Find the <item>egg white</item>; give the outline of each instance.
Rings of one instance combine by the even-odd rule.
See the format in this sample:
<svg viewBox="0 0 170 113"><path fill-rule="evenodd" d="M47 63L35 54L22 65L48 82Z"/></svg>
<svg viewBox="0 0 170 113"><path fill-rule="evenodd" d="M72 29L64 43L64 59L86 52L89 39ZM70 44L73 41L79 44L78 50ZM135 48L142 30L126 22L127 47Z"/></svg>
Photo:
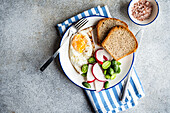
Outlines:
<svg viewBox="0 0 170 113"><path fill-rule="evenodd" d="M92 42L89 36L88 37L88 33L84 31L81 31L77 34L80 34L84 36L85 39L86 37L87 43L85 49L82 53L80 53L74 49L71 43L70 44L69 52L70 60L72 64L78 73L79 71L80 75L82 73L81 69L82 65L86 64L88 63L88 59L92 56L93 51L93 47ZM71 38L71 42L72 40L75 35L74 34Z"/></svg>

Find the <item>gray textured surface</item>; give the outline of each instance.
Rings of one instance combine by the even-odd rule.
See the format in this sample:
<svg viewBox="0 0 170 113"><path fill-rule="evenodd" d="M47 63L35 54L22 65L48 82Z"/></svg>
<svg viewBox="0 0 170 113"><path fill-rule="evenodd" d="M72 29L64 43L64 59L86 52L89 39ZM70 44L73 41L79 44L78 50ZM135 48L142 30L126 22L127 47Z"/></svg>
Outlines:
<svg viewBox="0 0 170 113"><path fill-rule="evenodd" d="M42 73L39 72L39 68L43 63L59 46L60 39L56 32L55 25L82 11L98 5L108 5L112 16L124 20L129 25L134 34L139 27L132 23L127 16L126 10L129 0L58 0L54 1L50 0L0 0L0 112L3 113L13 112L20 113L47 113L54 112L61 113L65 112L74 113L79 112L85 113L92 112L90 104L88 102L82 89L76 86L69 81L64 74L60 66L58 59L50 65L46 71ZM169 36L170 30L170 15L169 0L159 0L160 10L159 18L152 24L146 27L144 35L136 62L136 69L143 85L146 95L139 103L139 105L125 112L130 113L170 113L170 82L169 84L170 76L170 40Z"/></svg>

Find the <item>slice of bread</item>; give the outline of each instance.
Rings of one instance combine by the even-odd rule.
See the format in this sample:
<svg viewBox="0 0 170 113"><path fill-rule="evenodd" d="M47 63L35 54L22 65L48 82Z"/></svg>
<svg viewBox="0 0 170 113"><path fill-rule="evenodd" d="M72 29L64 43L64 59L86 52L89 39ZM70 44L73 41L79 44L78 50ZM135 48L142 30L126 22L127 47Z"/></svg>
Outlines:
<svg viewBox="0 0 170 113"><path fill-rule="evenodd" d="M109 33L105 39L102 43L102 46L107 50L105 51L109 52L112 57L116 60L118 60L136 51L137 47L138 47L138 43L135 37L131 31L126 27L122 26L116 26L112 28Z"/></svg>
<svg viewBox="0 0 170 113"><path fill-rule="evenodd" d="M97 27L97 41L99 45L100 45L107 35L112 28L113 27L117 25L121 25L125 27L128 27L128 25L124 22L118 19L114 18L106 18L102 19L98 22Z"/></svg>

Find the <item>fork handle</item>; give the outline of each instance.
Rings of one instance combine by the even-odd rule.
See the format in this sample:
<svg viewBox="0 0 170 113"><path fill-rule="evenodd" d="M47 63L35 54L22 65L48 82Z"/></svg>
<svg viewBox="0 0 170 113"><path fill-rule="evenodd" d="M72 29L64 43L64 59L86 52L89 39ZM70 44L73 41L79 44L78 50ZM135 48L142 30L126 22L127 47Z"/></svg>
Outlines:
<svg viewBox="0 0 170 113"><path fill-rule="evenodd" d="M125 98L127 93L128 86L130 79L132 71L132 69L131 69L128 75L128 77L126 81L124 87L123 85L123 90L121 94L120 99L122 102L125 102Z"/></svg>
<svg viewBox="0 0 170 113"><path fill-rule="evenodd" d="M42 72L46 69L51 62L55 59L60 51L67 42L70 42L67 40L69 40L72 34L73 33L69 31L68 37L65 39L63 43L59 48L54 54L54 55L49 58L46 62L40 69Z"/></svg>
<svg viewBox="0 0 170 113"><path fill-rule="evenodd" d="M42 71L44 71L47 67L54 59L53 55L52 57L49 58L46 62L40 69Z"/></svg>

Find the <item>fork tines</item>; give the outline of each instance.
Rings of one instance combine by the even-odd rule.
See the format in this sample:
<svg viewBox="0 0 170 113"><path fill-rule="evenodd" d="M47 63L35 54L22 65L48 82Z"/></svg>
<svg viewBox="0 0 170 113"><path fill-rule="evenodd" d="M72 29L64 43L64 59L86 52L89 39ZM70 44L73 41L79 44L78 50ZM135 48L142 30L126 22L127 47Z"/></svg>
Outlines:
<svg viewBox="0 0 170 113"><path fill-rule="evenodd" d="M84 18L80 20L75 24L75 26L78 30L79 29L87 23L89 21L85 18Z"/></svg>

